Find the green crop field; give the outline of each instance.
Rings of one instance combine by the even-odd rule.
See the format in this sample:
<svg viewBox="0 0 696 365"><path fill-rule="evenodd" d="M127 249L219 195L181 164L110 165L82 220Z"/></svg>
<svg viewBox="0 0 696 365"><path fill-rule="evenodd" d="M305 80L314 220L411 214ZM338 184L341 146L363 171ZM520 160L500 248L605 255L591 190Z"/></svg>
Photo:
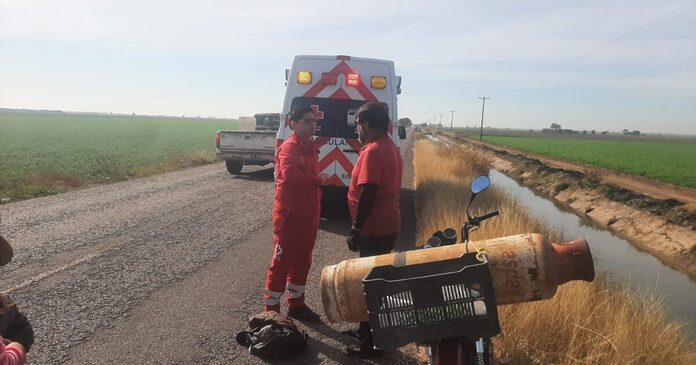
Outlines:
<svg viewBox="0 0 696 365"><path fill-rule="evenodd" d="M215 142L215 131L219 129L236 129L235 121L218 119L126 116L120 115L9 111L2 110L0 114L0 191L13 189L8 187L28 177L57 176L76 178L86 183L116 180L131 176L145 168L164 164L173 160L186 159L192 155L210 160L214 158Z"/></svg>
<svg viewBox="0 0 696 365"><path fill-rule="evenodd" d="M565 160L593 165L624 173L641 176L678 185L696 188L696 144L690 143L670 143L576 139L533 138L494 136L483 137L485 141L496 144L515 148Z"/></svg>

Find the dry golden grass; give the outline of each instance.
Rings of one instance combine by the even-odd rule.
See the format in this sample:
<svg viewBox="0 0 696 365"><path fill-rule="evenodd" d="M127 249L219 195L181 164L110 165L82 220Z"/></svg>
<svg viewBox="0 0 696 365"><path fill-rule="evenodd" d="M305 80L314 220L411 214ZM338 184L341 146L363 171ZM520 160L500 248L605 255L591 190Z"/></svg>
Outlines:
<svg viewBox="0 0 696 365"><path fill-rule="evenodd" d="M696 344L688 340L678 325L668 318L659 299L644 293L637 293L625 288L619 290L601 277L592 283L576 282L563 285L552 299L546 301L498 307L503 335L497 337L494 343L497 355L502 358L509 358L512 364L696 364Z"/></svg>
<svg viewBox="0 0 696 365"><path fill-rule="evenodd" d="M469 184L475 176L488 174L488 161L481 155L474 155L460 147L420 140L416 142L414 157L416 194L416 213L418 220L418 242L424 242L436 231L449 227L458 228L466 219L465 211L470 197ZM535 232L543 234L553 241L560 241L561 237L536 221L532 220L524 207L517 203L505 193L492 188L478 196L471 207L470 214L482 214L497 210L501 211L501 215L485 222L478 231L472 234L474 241L528 232Z"/></svg>
<svg viewBox="0 0 696 365"><path fill-rule="evenodd" d="M554 298L545 301L513 305L501 306L498 310L503 333L494 340L496 356L512 364L696 364L696 344L683 334L679 325L668 319L659 298L618 287L599 277L594 283L575 282L563 285ZM419 242L423 242L435 231L448 227L459 227L465 220L465 209L469 199L469 182L477 175L488 173L488 162L483 158L465 151L459 147L419 139L415 147L414 158ZM493 187L478 197L471 212L484 213L498 209L502 214L485 222L480 229L472 234L474 241L527 232L541 233L553 241L561 241L562 233L554 233L537 221L516 201Z"/></svg>

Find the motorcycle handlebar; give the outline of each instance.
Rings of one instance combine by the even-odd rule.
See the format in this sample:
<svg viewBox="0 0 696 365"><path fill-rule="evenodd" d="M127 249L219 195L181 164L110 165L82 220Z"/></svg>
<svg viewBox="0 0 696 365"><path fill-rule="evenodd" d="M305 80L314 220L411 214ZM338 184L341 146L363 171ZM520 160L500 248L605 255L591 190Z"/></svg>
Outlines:
<svg viewBox="0 0 696 365"><path fill-rule="evenodd" d="M476 224L478 224L484 220L497 216L500 214L497 210L490 213L486 214L482 216L473 218L472 221Z"/></svg>

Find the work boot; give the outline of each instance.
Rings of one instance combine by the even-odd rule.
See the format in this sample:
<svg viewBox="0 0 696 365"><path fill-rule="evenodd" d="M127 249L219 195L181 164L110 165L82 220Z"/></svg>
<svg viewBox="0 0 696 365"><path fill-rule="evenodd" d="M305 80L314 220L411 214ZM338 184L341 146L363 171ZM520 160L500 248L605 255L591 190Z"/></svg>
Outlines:
<svg viewBox="0 0 696 365"><path fill-rule="evenodd" d="M288 310L287 315L298 320L308 322L317 322L320 320L320 316L305 305L300 307L290 307Z"/></svg>

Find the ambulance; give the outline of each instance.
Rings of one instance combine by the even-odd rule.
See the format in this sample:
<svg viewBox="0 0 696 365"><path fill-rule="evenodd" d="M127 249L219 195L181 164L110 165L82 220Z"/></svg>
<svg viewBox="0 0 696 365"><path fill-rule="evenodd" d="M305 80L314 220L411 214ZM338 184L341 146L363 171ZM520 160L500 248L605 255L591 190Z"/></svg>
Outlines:
<svg viewBox="0 0 696 365"><path fill-rule="evenodd" d="M397 97L400 93L401 77L395 75L394 62L386 60L360 58L342 55L328 56L299 55L294 58L291 68L286 70L286 91L281 116L282 122L277 133L276 150L291 134L289 112L294 106L310 107L317 119L316 135L312 139L319 153L319 172L331 176L324 187L324 191L340 189L344 193L349 185L351 173L362 147L358 139L355 122L357 109L367 101L380 101L388 106L391 122L388 133L398 149L400 138L406 135L398 129Z"/></svg>

